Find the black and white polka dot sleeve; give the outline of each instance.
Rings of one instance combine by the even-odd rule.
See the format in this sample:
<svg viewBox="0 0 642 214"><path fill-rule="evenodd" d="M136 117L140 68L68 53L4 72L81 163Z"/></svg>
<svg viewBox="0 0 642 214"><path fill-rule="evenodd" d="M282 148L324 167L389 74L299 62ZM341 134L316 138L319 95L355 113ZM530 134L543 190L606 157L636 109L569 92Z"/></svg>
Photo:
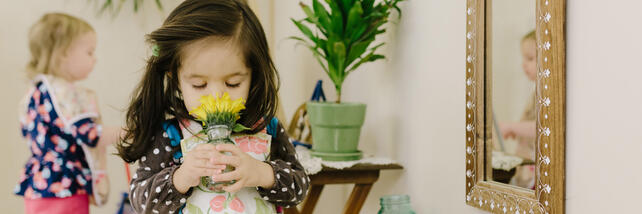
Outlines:
<svg viewBox="0 0 642 214"><path fill-rule="evenodd" d="M277 134L272 139L270 157L267 163L271 165L273 169L275 178L275 183L272 189L266 189L259 187L257 188L262 198L278 206L282 206L287 207L296 205L302 202L307 194L310 181L303 167L297 159L296 156L295 150L287 134L280 123L276 130Z"/></svg>
<svg viewBox="0 0 642 214"><path fill-rule="evenodd" d="M176 190L172 182L173 173L178 169L182 160L182 155L180 150L180 146L173 146L166 130L154 137L153 144L150 151L138 160L138 168L132 178L130 185L130 193L129 198L134 210L138 213L179 213L179 209L184 205L192 190L190 189L187 193L183 194Z"/></svg>

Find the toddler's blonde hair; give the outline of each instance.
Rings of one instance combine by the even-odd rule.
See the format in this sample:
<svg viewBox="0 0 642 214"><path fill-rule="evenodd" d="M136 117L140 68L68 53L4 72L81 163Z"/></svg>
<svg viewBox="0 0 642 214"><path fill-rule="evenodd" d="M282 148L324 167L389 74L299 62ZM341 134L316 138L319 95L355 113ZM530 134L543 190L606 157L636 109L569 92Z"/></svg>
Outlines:
<svg viewBox="0 0 642 214"><path fill-rule="evenodd" d="M536 41L536 34L535 30L533 30L523 36L522 38L522 42L526 41L527 40L531 40Z"/></svg>
<svg viewBox="0 0 642 214"><path fill-rule="evenodd" d="M61 13L47 13L40 18L30 29L28 35L31 58L27 65L27 77L32 78L39 74L52 74L58 66L60 56L64 55L74 40L88 32L94 32L94 29L86 21L70 15Z"/></svg>

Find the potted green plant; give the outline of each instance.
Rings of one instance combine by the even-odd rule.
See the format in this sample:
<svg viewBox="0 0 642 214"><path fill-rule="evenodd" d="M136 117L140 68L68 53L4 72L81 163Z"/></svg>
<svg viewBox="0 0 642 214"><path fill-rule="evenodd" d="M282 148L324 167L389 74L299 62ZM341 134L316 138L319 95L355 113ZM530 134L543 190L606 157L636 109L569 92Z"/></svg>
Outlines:
<svg viewBox="0 0 642 214"><path fill-rule="evenodd" d="M385 32L383 25L387 22L392 9L401 12L397 4L404 0L382 0L375 4L375 0L325 0L326 6L317 0L312 0L312 7L300 2L300 5L307 17L300 20L291 19L305 37L291 37L309 48L318 62L334 84L337 95L337 102L310 102L306 104L311 124L313 139L312 155L328 160L338 161L360 159L363 155L358 149L358 145L361 128L365 119L366 105L362 103L347 103L341 101L342 85L346 77L352 72L365 63L371 62L386 58L375 51L385 43L374 44L376 36ZM310 27L316 29L314 32Z"/></svg>

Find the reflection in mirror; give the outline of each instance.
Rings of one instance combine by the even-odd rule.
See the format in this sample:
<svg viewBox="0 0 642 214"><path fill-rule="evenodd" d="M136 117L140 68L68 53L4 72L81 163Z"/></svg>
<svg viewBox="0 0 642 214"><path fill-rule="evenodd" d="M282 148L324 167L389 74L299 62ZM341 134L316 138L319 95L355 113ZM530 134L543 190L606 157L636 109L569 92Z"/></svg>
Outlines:
<svg viewBox="0 0 642 214"><path fill-rule="evenodd" d="M535 8L535 0L493 0L487 2L487 49L487 78L491 80L492 118L488 118L492 124L492 140L493 144L492 161L493 172L491 178L495 181L534 190L535 178L535 153L536 127L535 123L536 115L535 95L536 67Z"/></svg>

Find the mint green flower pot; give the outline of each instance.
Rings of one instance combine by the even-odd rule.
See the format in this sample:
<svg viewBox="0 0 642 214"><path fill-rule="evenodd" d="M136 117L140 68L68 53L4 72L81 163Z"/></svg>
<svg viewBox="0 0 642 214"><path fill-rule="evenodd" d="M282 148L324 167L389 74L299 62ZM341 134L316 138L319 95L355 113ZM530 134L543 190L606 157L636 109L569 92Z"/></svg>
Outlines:
<svg viewBox="0 0 642 214"><path fill-rule="evenodd" d="M366 109L366 105L359 103L346 103L308 102L306 105L311 125L313 141L311 154L324 160L333 161L340 161L359 160L362 156L362 152L358 150L358 146L361 128L364 122Z"/></svg>

